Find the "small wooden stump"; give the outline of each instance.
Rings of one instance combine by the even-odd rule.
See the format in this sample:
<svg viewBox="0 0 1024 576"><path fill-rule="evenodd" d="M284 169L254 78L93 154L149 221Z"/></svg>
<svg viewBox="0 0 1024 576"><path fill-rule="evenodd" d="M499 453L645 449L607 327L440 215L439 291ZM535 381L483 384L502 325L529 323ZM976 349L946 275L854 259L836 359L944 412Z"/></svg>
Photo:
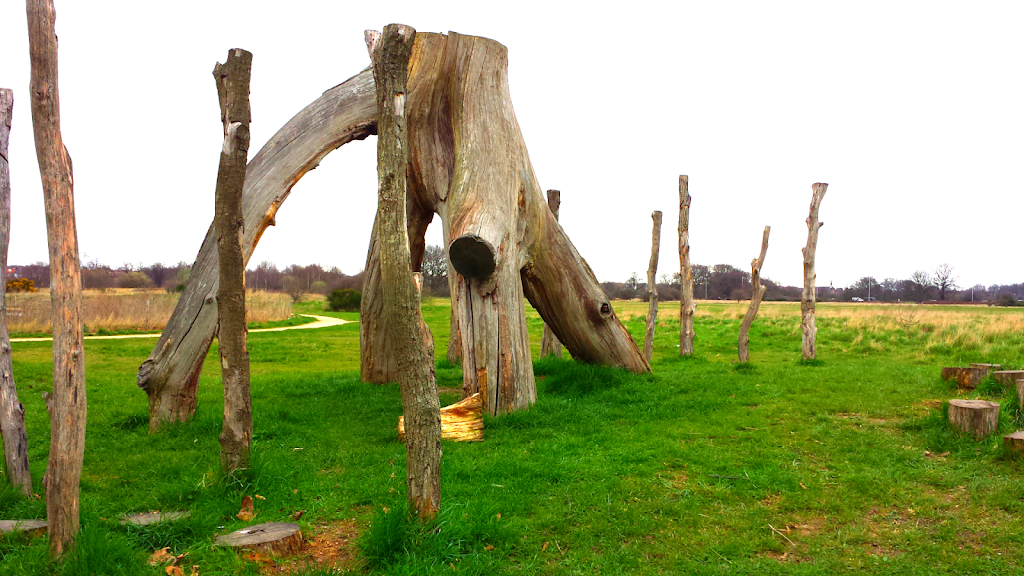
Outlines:
<svg viewBox="0 0 1024 576"><path fill-rule="evenodd" d="M47 520L2 520L0 523L0 533L4 533L25 532L34 535L40 535L46 533L47 529Z"/></svg>
<svg viewBox="0 0 1024 576"><path fill-rule="evenodd" d="M1024 379L1020 379L1016 381L1016 391L1019 404L1019 408L1024 412Z"/></svg>
<svg viewBox="0 0 1024 576"><path fill-rule="evenodd" d="M1024 370L998 370L991 373L994 380L998 383L1004 386L1013 386L1016 381L1024 378Z"/></svg>
<svg viewBox="0 0 1024 576"><path fill-rule="evenodd" d="M943 367L941 375L943 380L956 382L959 388L966 389L974 389L979 385L982 379L988 375L990 369L981 367Z"/></svg>
<svg viewBox="0 0 1024 576"><path fill-rule="evenodd" d="M949 401L948 418L954 427L964 432L973 434L976 439L980 439L997 431L1000 407L999 403L982 400L976 400L954 399Z"/></svg>
<svg viewBox="0 0 1024 576"><path fill-rule="evenodd" d="M982 368L986 369L990 371L996 371L1001 370L1001 365L997 364L987 363L970 363L968 367L975 368Z"/></svg>
<svg viewBox="0 0 1024 576"><path fill-rule="evenodd" d="M248 550L262 553L271 556L286 556L296 553L302 548L303 538L299 525L293 523L279 522L270 522L251 526L216 538L216 545L226 546L239 550Z"/></svg>
<svg viewBox="0 0 1024 576"><path fill-rule="evenodd" d="M483 440L482 404L480 394L477 393L455 404L441 408L440 412L441 420L441 438L447 440L466 442ZM398 436L401 441L405 440L404 417L400 417L398 424Z"/></svg>
<svg viewBox="0 0 1024 576"><path fill-rule="evenodd" d="M166 521L173 521L190 517L190 511L177 511L161 512L149 512L127 515L121 518L120 525L133 525L142 526L154 524Z"/></svg>
<svg viewBox="0 0 1024 576"><path fill-rule="evenodd" d="M1008 451L1013 452L1019 455L1024 455L1024 430L1019 430L1003 437L1004 445Z"/></svg>

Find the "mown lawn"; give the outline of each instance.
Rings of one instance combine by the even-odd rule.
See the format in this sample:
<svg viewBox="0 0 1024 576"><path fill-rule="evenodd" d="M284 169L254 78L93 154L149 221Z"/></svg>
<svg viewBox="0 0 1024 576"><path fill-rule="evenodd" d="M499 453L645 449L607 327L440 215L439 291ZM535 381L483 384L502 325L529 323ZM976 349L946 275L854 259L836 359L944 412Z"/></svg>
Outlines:
<svg viewBox="0 0 1024 576"><path fill-rule="evenodd" d="M395 574L776 574L1019 574L1024 566L1024 465L1002 451L999 436L977 443L949 431L942 412L943 401L959 394L938 378L941 365L982 361L1024 367L1024 311L975 307L902 311L879 305L819 304L818 363L800 364L799 304L766 303L751 333L751 364L734 364L741 304L701 303L696 321L697 356L678 358L678 303L662 304L652 375L638 375L561 360L536 361L539 402L530 410L487 421L484 443L444 445L442 517L425 529L404 521L404 448L394 433L401 406L398 387L362 384L358 376L358 323L324 329L255 334L250 336L255 430L254 469L229 479L218 472L221 403L215 347L201 376L199 408L194 421L148 435L146 395L135 386L135 372L154 342L135 340L86 342L89 417L82 491L80 553L63 567L48 563L44 538L11 537L0 541L0 574L166 574L164 568L146 566L147 555L164 546L183 557L178 566L201 575L277 573L278 566L248 560L212 546L214 536L245 526L234 517L244 495L256 496L257 521L288 521L295 512L318 553L352 571ZM14 345L15 377L26 408L30 455L38 493L50 439L41 393L52 385L49 343L18 343ZM442 404L457 401L462 372L444 361L450 303L434 299L423 308L435 337ZM192 519L150 528L122 529L115 520L126 512L189 509ZM1001 433L1023 427L1015 396L988 382L972 395L1002 401ZM44 502L0 491L0 516L11 519L44 517ZM614 306L638 342L643 337L643 302L621 302ZM528 306L534 356L538 352L542 322ZM282 569L317 575L330 572L283 562ZM321 313L315 303L296 306L297 313Z"/></svg>

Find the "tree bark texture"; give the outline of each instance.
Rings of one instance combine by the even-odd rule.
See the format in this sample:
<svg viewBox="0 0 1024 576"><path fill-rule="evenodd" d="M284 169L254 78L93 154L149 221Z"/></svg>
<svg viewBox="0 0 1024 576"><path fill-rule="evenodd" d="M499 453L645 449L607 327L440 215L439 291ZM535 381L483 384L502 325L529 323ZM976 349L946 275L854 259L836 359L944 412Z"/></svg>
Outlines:
<svg viewBox="0 0 1024 576"><path fill-rule="evenodd" d="M249 358L246 343L247 331L245 313L245 262L241 244L244 232L244 220L242 212L242 198L250 136L251 113L249 100L252 54L238 48L230 50L225 63L216 65L213 73L217 87L224 133L216 190L214 228L217 240L219 279L217 293L218 339L224 397L224 418L220 437L222 468L227 472L248 467L252 436L252 419Z"/></svg>
<svg viewBox="0 0 1024 576"><path fill-rule="evenodd" d="M45 483L51 556L59 557L73 548L79 527L79 486L83 461L86 419L86 396L84 366L83 333L81 318L81 276L74 206L72 162L61 136L58 85L57 39L54 28L56 16L52 0L28 0L27 5L31 69L30 93L35 144L44 195L50 268L50 290L53 313L53 388L49 403L51 431L51 441Z"/></svg>
<svg viewBox="0 0 1024 576"><path fill-rule="evenodd" d="M681 175L679 179L680 213L678 226L680 269L681 308L680 315L681 326L680 333L680 356L688 356L694 354L694 318L695 310L692 265L691 266L688 226L691 198L688 192L688 175Z"/></svg>
<svg viewBox="0 0 1024 576"><path fill-rule="evenodd" d="M815 255L819 229L823 224L818 218L820 205L828 187L827 183L814 183L812 187L812 198L807 219L808 235L806 246L802 249L803 260L804 283L801 301L802 323L802 357L804 361L816 359L816 327L815 320L816 286Z"/></svg>
<svg viewBox="0 0 1024 576"><path fill-rule="evenodd" d="M378 188L377 241L380 251L380 278L384 289L383 306L390 351L394 355L396 375L401 389L406 436L408 502L422 519L435 517L440 505L441 425L432 346L420 310L420 293L411 268L412 263L406 213L408 146L407 101L408 68L416 36L414 28L393 23L386 27L372 51L378 115Z"/></svg>
<svg viewBox="0 0 1024 576"><path fill-rule="evenodd" d="M770 230L770 226L766 226L764 230L761 250L758 257L751 262L752 272L751 276L752 296L749 307L741 323L738 340L738 359L741 363L749 361L749 340L748 336L749 330L755 318L766 289L760 282L760 272L766 255Z"/></svg>
<svg viewBox="0 0 1024 576"><path fill-rule="evenodd" d="M949 401L948 412L948 419L953 426L963 432L972 434L977 440L996 432L998 428L998 420L1000 408L1000 404L996 402L977 400L954 399Z"/></svg>
<svg viewBox="0 0 1024 576"><path fill-rule="evenodd" d="M543 329L540 353L541 357L554 356L558 358L562 358L562 345L546 322ZM547 190L547 204L557 222L559 218L560 204L560 190Z"/></svg>
<svg viewBox="0 0 1024 576"><path fill-rule="evenodd" d="M941 378L947 381L952 380L957 383L958 387L962 389L974 389L980 384L982 380L988 376L990 372L989 368L972 366L966 368L962 367L943 367L941 371Z"/></svg>
<svg viewBox="0 0 1024 576"><path fill-rule="evenodd" d="M10 238L10 188L8 148L13 109L13 92L9 89L0 88L0 435L3 441L6 474L13 487L26 495L32 495L32 485L27 452L27 438L24 420L24 409L19 400L13 375L12 354L6 317L6 277L8 251Z"/></svg>
<svg viewBox="0 0 1024 576"><path fill-rule="evenodd" d="M652 235L652 246L647 278L647 284L649 304L649 309L646 320L646 328L644 350L644 358L649 364L653 353L653 343L657 321L658 305L658 297L656 280L660 247L660 239L663 215L661 211L654 211L652 215L653 224Z"/></svg>

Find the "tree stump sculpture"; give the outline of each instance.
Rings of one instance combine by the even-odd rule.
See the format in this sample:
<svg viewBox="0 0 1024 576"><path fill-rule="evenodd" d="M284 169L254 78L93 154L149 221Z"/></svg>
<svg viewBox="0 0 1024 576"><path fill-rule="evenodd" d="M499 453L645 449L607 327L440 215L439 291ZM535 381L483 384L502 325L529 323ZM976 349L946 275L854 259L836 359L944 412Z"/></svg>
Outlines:
<svg viewBox="0 0 1024 576"><path fill-rule="evenodd" d="M751 262L752 271L751 276L752 296L748 309L741 323L738 340L738 359L740 363L749 362L749 330L755 318L766 289L760 282L760 272L766 255L770 230L770 226L766 226L764 230L761 250L758 257Z"/></svg>
<svg viewBox="0 0 1024 576"><path fill-rule="evenodd" d="M948 419L954 427L966 433L972 434L976 439L980 439L997 431L1000 407L999 403L982 400L976 400L954 399L949 401L948 412Z"/></svg>
<svg viewBox="0 0 1024 576"><path fill-rule="evenodd" d="M457 34L418 33L410 62L406 109L410 157L407 220L412 270L421 268L423 233L435 212L441 217L452 267L453 303L457 310L465 395L482 392L484 411L491 415L529 406L536 396L525 322L524 294L575 360L645 372L650 368L635 343L615 315L596 278L546 206L515 118L508 89L506 48L493 40ZM368 71L329 91L287 123L250 162L243 191L244 253L246 260L295 182L334 148L376 132L375 87ZM208 233L184 292L152 354L140 368L138 382L150 397L151 431L163 422L187 420L194 410L196 381L217 322L211 308L216 287L216 256ZM379 274L378 230L371 235L361 313L361 372L366 382L394 381L380 303L383 292Z"/></svg>
<svg viewBox="0 0 1024 576"><path fill-rule="evenodd" d="M649 364L653 354L653 343L657 321L658 305L658 296L656 280L660 248L660 238L663 215L661 211L654 211L652 215L653 224L652 233L652 246L647 278L647 284L649 308L646 320L646 327L644 349L644 358Z"/></svg>
<svg viewBox="0 0 1024 576"><path fill-rule="evenodd" d="M549 326L545 322L543 330L540 353L542 357L553 356L558 358L562 358L562 345ZM560 190L547 190L547 204L557 222L559 218L560 204Z"/></svg>
<svg viewBox="0 0 1024 576"><path fill-rule="evenodd" d="M688 175L681 175L679 179L680 211L678 227L679 242L681 306L680 313L681 326L680 333L680 356L691 356L694 352L694 320L695 308L693 288L693 273L690 258L690 250L688 230L688 226L691 198L688 192Z"/></svg>
<svg viewBox="0 0 1024 576"><path fill-rule="evenodd" d="M816 326L815 319L816 285L815 258L818 232L823 223L819 221L818 216L820 204L826 192L828 184L815 182L812 186L812 198L809 211L809 215L806 221L808 229L808 237L806 245L802 250L803 258L804 283L801 301L802 355L804 361L816 359Z"/></svg>

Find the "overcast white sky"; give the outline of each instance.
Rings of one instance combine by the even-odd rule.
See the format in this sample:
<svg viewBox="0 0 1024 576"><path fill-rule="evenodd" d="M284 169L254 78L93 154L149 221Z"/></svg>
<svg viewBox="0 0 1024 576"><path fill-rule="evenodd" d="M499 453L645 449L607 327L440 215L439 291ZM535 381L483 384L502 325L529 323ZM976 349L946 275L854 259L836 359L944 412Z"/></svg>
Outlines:
<svg viewBox="0 0 1024 576"><path fill-rule="evenodd" d="M729 263L748 270L766 224L773 227L763 274L779 282L799 285L811 183L828 181L818 253L818 284L846 285L865 275L902 278L949 262L965 284L1024 282L1018 257L1024 208L1020 170L1024 149L1024 2L623 2L612 8L559 2L282 2L57 0L63 136L74 161L78 229L82 258L110 264L192 261L212 218L215 179L222 136L212 68L233 46L253 51L251 156L292 116L320 94L368 66L362 31L398 21L425 31L454 31L497 39L509 48L510 82L516 113L542 187L562 190L561 223L601 280L622 280L647 268L652 210L665 212L660 273L676 271L677 175L690 176L692 260L701 264ZM344 145L297 185L250 261L334 265L351 274L362 268L376 204L375 139ZM0 85L15 90L15 111L10 148L13 211L11 263L47 260L45 225L28 101L29 65L24 3L4 0L0 7ZM435 220L427 240L441 244L440 224Z"/></svg>

